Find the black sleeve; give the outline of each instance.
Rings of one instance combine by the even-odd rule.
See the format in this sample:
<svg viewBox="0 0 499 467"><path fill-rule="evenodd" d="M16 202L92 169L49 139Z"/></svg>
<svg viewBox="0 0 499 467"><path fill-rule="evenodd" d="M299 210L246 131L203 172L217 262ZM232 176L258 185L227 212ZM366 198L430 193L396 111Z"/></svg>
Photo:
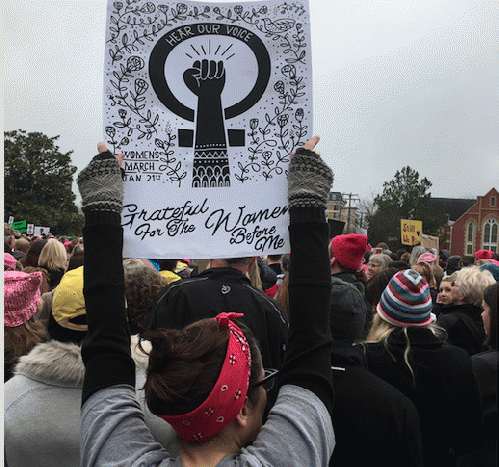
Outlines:
<svg viewBox="0 0 499 467"><path fill-rule="evenodd" d="M287 352L281 372L280 385L291 384L311 390L320 398L331 414L334 397L332 382L330 354L332 342L332 337L329 324L329 307L331 283L328 250L328 226L325 220L324 208L291 208L289 229L291 249L289 276L289 328Z"/></svg>
<svg viewBox="0 0 499 467"><path fill-rule="evenodd" d="M105 211L86 211L85 216L85 226L83 231L84 243L84 294L88 328L88 332L82 345L82 358L86 368L83 386L82 405L94 392L106 387L119 384L127 384L135 386L135 367L130 350L130 334L126 316L124 276L122 259L123 231L119 214Z"/></svg>

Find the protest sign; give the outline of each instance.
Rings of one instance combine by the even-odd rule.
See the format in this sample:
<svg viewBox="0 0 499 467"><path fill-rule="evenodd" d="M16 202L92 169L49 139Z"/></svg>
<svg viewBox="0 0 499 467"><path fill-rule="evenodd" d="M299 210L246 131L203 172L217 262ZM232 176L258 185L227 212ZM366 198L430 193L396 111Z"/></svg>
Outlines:
<svg viewBox="0 0 499 467"><path fill-rule="evenodd" d="M422 221L417 220L413 220L401 219L401 243L405 245L415 245L419 244L421 240L422 230Z"/></svg>
<svg viewBox="0 0 499 467"><path fill-rule="evenodd" d="M273 1L239 3L128 1L109 1L107 14L104 113L105 141L111 151L124 153L125 195L122 219L125 235L125 255L136 257L204 258L249 256L288 252L287 170L290 153L312 137L312 76L308 3Z"/></svg>
<svg viewBox="0 0 499 467"><path fill-rule="evenodd" d="M35 226L34 229L34 235L37 236L47 235L50 234L50 227Z"/></svg>
<svg viewBox="0 0 499 467"><path fill-rule="evenodd" d="M22 221L14 222L11 224L14 230L16 230L20 232L21 233L25 233L26 231L26 229L27 221L25 220Z"/></svg>

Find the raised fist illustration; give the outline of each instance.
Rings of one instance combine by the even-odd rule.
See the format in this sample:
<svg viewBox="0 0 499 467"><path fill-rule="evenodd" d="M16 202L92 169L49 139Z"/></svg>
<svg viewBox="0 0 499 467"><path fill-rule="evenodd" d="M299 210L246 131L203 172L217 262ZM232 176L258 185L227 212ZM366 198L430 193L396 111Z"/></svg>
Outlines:
<svg viewBox="0 0 499 467"><path fill-rule="evenodd" d="M202 61L196 60L192 67L186 70L183 75L183 78L186 85L195 95L199 97L211 95L220 95L224 87L226 76L223 61L218 61L203 59Z"/></svg>

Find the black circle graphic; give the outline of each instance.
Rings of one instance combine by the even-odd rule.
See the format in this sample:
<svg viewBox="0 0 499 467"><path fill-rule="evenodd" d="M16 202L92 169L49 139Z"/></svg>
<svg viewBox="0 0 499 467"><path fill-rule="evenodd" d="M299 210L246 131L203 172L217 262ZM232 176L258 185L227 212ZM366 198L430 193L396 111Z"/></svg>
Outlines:
<svg viewBox="0 0 499 467"><path fill-rule="evenodd" d="M259 101L264 93L270 78L270 57L261 39L252 32L239 26L236 27L238 31L244 33L237 36L233 35L234 27L223 24L211 23L196 23L181 26L170 31L160 38L151 53L149 61L149 74L153 88L158 98L167 108L180 117L188 121L194 122L194 110L184 105L174 96L169 87L165 77L164 68L169 53L184 40L201 35L222 35L232 37L246 43L254 53L258 64L258 76L254 87L244 99L224 110L225 119L229 119L239 115L249 109Z"/></svg>

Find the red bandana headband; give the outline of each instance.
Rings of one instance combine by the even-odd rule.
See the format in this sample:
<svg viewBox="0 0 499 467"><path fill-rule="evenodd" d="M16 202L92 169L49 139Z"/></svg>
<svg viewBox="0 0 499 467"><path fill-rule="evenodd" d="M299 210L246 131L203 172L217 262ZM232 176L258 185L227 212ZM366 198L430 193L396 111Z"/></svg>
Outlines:
<svg viewBox="0 0 499 467"><path fill-rule="evenodd" d="M171 424L182 440L189 442L199 442L208 440L221 431L237 416L244 404L248 389L251 370L251 357L249 345L242 331L231 319L244 316L240 313L224 313L219 314L214 318L220 326L229 328L230 332L226 356L218 379L208 397L200 406L189 413L180 415L159 415L159 417Z"/></svg>

